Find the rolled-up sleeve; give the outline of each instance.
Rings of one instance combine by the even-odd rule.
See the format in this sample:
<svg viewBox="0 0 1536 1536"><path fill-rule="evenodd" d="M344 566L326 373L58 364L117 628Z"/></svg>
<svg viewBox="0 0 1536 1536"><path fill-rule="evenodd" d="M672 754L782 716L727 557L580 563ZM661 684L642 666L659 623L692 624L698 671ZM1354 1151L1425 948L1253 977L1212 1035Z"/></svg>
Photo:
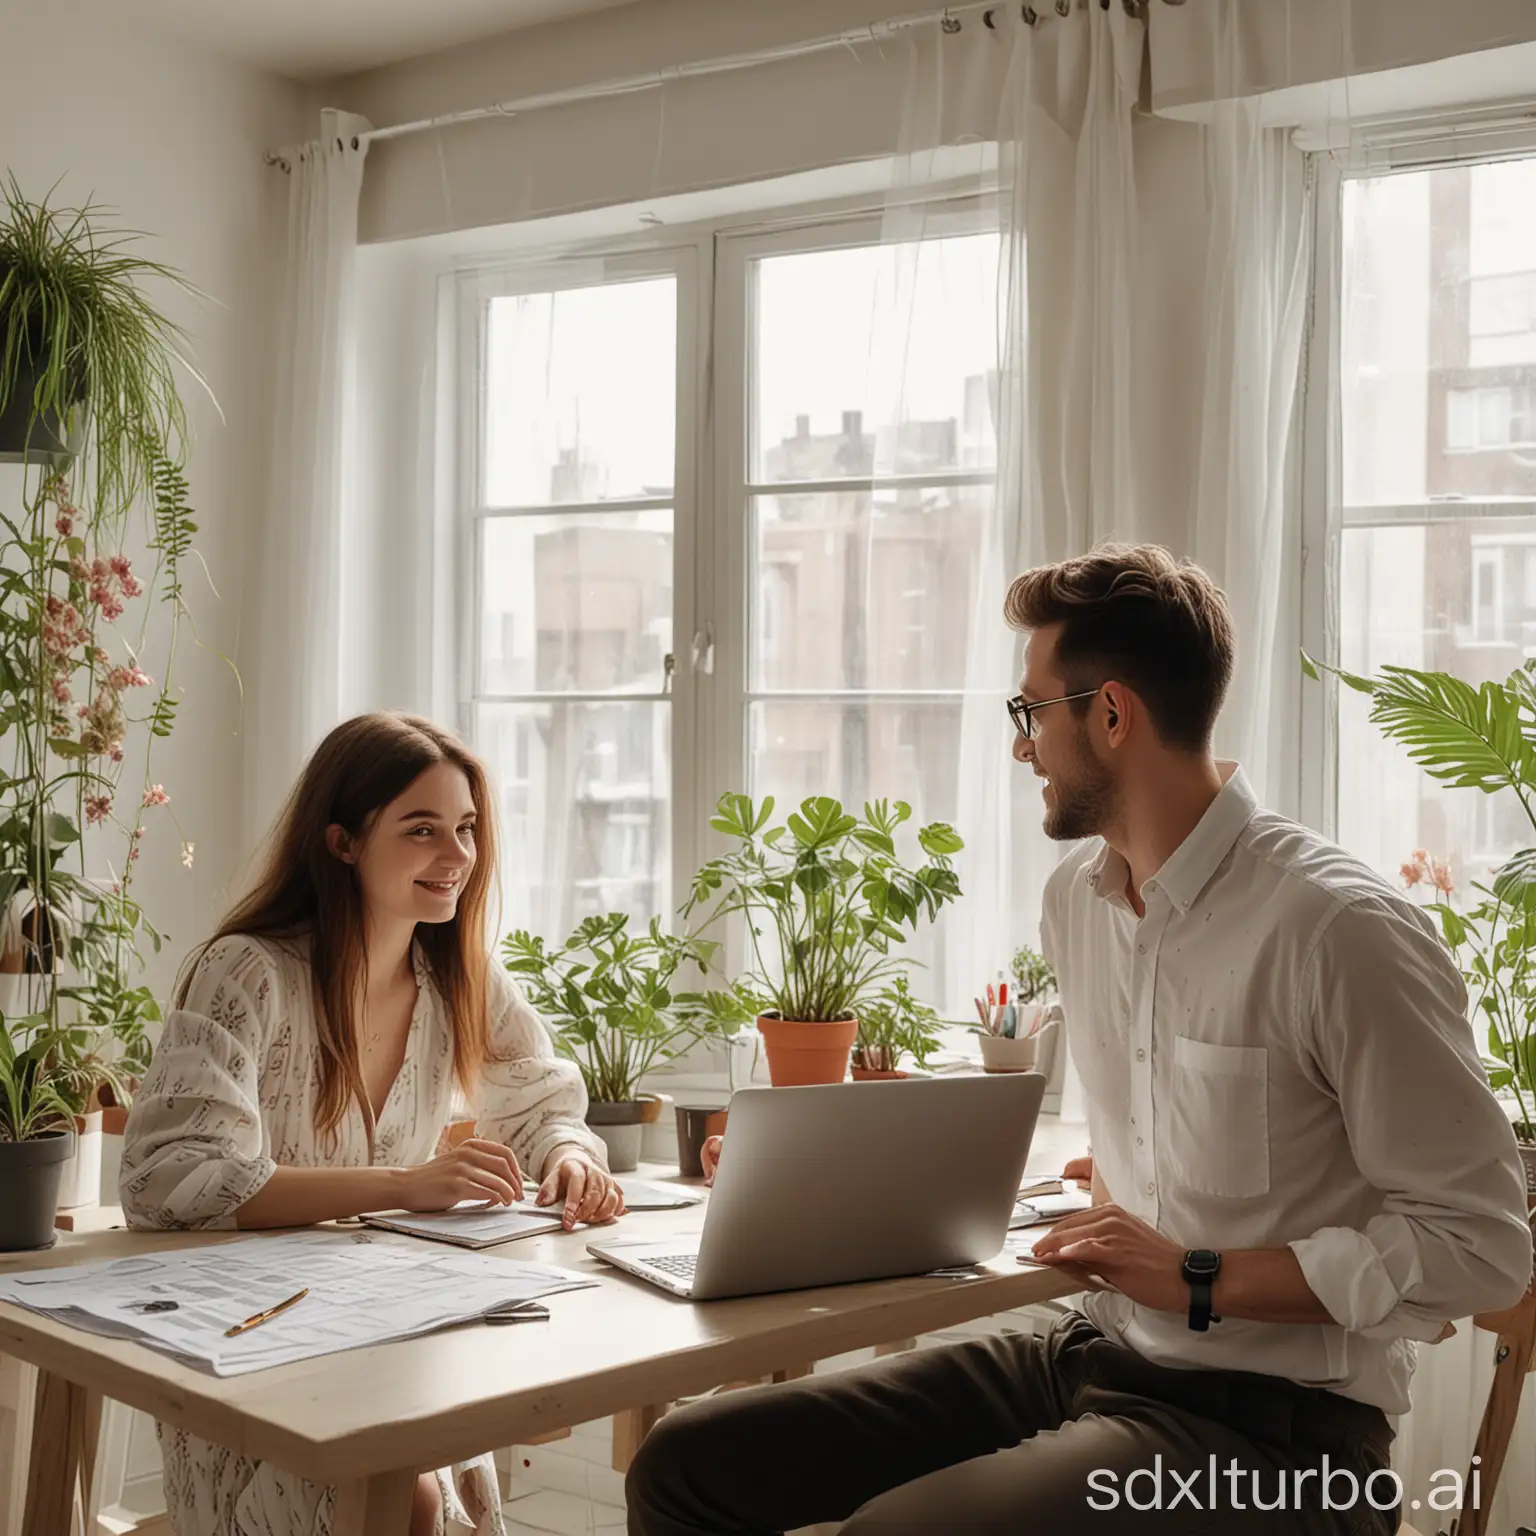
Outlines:
<svg viewBox="0 0 1536 1536"><path fill-rule="evenodd" d="M184 1006L170 1014L125 1128L119 1188L120 1200L129 1226L139 1228L234 1228L237 1210L268 1181L276 1165L268 1153L259 1102L260 1073L277 997L273 962L257 941L238 936L215 942L197 964Z"/></svg>
<svg viewBox="0 0 1536 1536"><path fill-rule="evenodd" d="M1467 993L1452 958L1422 912L1405 902L1370 896L1338 910L1315 943L1295 1006L1301 1049L1336 1095L1358 1168L1382 1197L1380 1210L1358 1227L1330 1225L1290 1244L1314 1293L1340 1326L1371 1336L1434 1341L1445 1322L1515 1304L1532 1280L1532 1248L1523 1178L1511 1125L1488 1085L1467 1016Z"/></svg>
<svg viewBox="0 0 1536 1536"><path fill-rule="evenodd" d="M490 977L490 1040L492 1056L485 1068L477 1119L478 1133L512 1148L521 1167L542 1180L562 1153L579 1152L606 1169L605 1144L586 1126L587 1094L577 1065L557 1057L546 1027L507 972L493 965Z"/></svg>

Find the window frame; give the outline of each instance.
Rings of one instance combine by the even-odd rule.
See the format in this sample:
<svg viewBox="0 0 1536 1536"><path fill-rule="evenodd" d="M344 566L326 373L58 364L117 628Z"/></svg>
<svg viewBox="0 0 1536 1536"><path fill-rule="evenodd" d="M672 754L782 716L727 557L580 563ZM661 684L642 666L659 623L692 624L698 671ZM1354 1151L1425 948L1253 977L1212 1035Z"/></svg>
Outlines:
<svg viewBox="0 0 1536 1536"><path fill-rule="evenodd" d="M708 814L721 793L744 786L747 763L747 648L756 597L749 589L746 460L751 376L748 371L749 277L756 256L882 243L888 199L865 194L747 211L630 235L464 260L455 271L452 334L443 351L452 358L453 554L452 678L459 729L472 742L477 695L482 595L477 538L480 519L495 512L483 506L485 313L490 298L670 274L678 276L677 408L674 489L674 662L669 693L672 716L672 910L661 915L671 927L686 891L680 880L711 854ZM914 227L904 238L933 238L999 228L997 193L969 176L963 186L941 181L911 189L901 216ZM523 515L602 509L601 503L519 509ZM496 696L495 701L585 700L586 694ZM735 964L741 935L728 935L727 964Z"/></svg>
<svg viewBox="0 0 1536 1536"><path fill-rule="evenodd" d="M1301 435L1297 454L1302 548L1300 606L1302 645L1309 655L1336 666L1340 656L1342 543L1346 529L1440 523L1449 518L1526 519L1536 516L1536 497L1422 502L1399 505L1344 506L1341 493L1342 427L1340 348L1342 313L1342 206L1345 181L1536 157L1536 123L1505 108L1426 113L1357 125L1346 149L1307 147L1318 181L1314 215L1311 299L1301 373ZM1304 688L1295 764L1302 821L1332 838L1338 835L1339 712L1337 680L1326 674ZM1457 453L1494 452L1480 445Z"/></svg>
<svg viewBox="0 0 1536 1536"><path fill-rule="evenodd" d="M770 230L720 230L717 239L715 331L714 470L715 591L734 603L740 621L714 627L717 656L714 695L719 717L704 778L724 789L746 784L749 767L749 709L758 694L748 668L759 595L751 590L751 504L755 495L812 493L829 488L853 490L919 482L957 486L995 483L996 467L989 473L960 470L906 477L877 474L832 482L808 481L757 483L750 478L755 362L751 352L756 262L763 258L880 245L886 230L882 209L783 222ZM998 231L999 209L995 194L940 195L921 201L921 226L898 239L931 239ZM873 700L950 698L953 691L909 692L857 690L857 696ZM827 690L811 690L805 696L821 698ZM729 380L741 381L733 392Z"/></svg>
<svg viewBox="0 0 1536 1536"><path fill-rule="evenodd" d="M457 362L454 522L455 574L454 676L458 727L465 740L475 743L475 711L483 704L665 702L671 718L670 837L670 904L674 909L680 900L678 872L694 868L695 828L676 811L692 778L698 717L694 670L681 664L695 628L694 545L698 520L700 347L699 252L697 243L683 239L623 248L607 244L502 264L467 266L456 277L456 346ZM484 588L480 556L481 524L491 518L577 515L659 508L667 504L654 497L588 502L492 505L485 496L485 388L489 306L494 299L658 278L672 276L677 286L675 351L677 410L674 429L673 518L673 662L659 692L627 694L597 692L485 693L480 691Z"/></svg>

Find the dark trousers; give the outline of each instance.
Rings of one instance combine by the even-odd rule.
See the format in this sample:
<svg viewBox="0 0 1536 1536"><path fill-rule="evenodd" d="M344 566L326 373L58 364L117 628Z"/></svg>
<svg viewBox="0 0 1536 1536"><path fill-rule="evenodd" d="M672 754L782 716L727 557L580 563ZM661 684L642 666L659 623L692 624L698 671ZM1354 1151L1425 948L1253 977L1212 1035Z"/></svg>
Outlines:
<svg viewBox="0 0 1536 1536"><path fill-rule="evenodd" d="M1163 1536L1263 1531L1274 1536L1392 1536L1400 1518L1369 1503L1365 1481L1388 1464L1391 1431L1381 1410L1327 1392L1256 1374L1172 1369L1151 1364L1073 1312L1040 1337L998 1336L881 1359L867 1366L706 1398L666 1414L640 1448L627 1481L629 1536L768 1536L823 1521L846 1521L845 1536L915 1532L1130 1533ZM1385 1470L1368 1488L1378 1504L1394 1501L1396 1481Z"/></svg>

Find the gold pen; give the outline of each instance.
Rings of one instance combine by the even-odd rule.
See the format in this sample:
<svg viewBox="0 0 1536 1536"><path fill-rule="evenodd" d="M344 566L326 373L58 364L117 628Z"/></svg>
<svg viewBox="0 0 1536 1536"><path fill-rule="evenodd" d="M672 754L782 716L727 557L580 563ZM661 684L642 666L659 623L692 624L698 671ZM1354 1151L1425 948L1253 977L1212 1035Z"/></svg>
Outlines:
<svg viewBox="0 0 1536 1536"><path fill-rule="evenodd" d="M295 1305L309 1293L309 1288L305 1287L300 1292L268 1309L252 1316L225 1331L224 1337L234 1337L267 1321Z"/></svg>

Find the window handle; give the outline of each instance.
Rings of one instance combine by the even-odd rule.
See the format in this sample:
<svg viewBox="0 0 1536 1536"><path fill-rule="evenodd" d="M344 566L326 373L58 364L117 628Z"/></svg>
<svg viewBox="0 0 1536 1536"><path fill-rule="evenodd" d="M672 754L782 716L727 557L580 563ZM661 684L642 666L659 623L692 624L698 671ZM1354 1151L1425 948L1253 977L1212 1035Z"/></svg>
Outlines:
<svg viewBox="0 0 1536 1536"><path fill-rule="evenodd" d="M663 659L664 674L662 692L666 694L671 692L676 666L676 654L668 652Z"/></svg>
<svg viewBox="0 0 1536 1536"><path fill-rule="evenodd" d="M694 671L706 675L712 675L714 666L714 655L715 647L712 623L706 622L702 629L696 632L693 638L691 658Z"/></svg>

